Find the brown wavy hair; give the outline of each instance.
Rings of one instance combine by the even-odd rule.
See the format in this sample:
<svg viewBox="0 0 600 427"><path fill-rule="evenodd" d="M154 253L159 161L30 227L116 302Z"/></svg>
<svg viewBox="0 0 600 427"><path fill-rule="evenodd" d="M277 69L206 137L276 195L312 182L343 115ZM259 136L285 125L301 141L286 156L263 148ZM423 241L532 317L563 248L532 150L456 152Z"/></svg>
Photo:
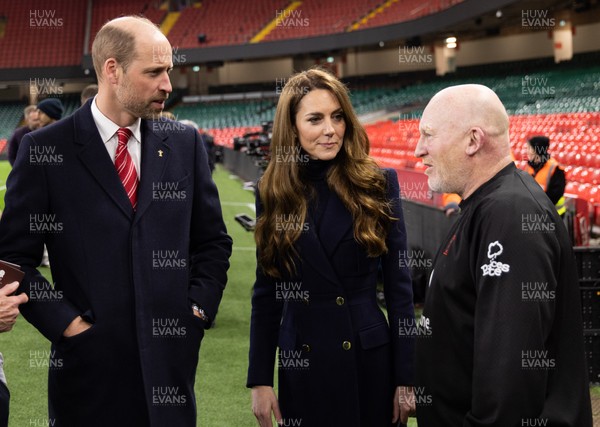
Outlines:
<svg viewBox="0 0 600 427"><path fill-rule="evenodd" d="M346 126L342 146L327 174L326 180L330 189L335 192L352 215L354 237L366 250L369 257L377 257L387 252L386 237L392 220L390 203L386 198L386 178L373 159L369 156L369 141L365 130L359 122L350 101L348 90L338 79L323 69L314 68L294 75L287 82L281 92L274 119L271 147L271 153L300 153L300 143L295 134L296 115L302 98L313 89L324 89L329 91L339 100ZM259 183L258 188L263 210L256 222L255 237L259 256L257 261L267 275L280 279L283 273L293 274L296 270L295 260L298 256L294 244L301 234L306 220L309 198L314 194L312 188L302 180L298 160L291 155L289 161L271 161Z"/></svg>

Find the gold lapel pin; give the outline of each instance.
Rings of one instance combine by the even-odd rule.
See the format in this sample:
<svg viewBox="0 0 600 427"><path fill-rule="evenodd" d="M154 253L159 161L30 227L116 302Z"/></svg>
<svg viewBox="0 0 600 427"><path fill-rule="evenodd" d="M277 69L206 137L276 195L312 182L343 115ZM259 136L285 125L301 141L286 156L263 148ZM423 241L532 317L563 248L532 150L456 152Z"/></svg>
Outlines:
<svg viewBox="0 0 600 427"><path fill-rule="evenodd" d="M163 150L158 150L159 157L163 157Z"/></svg>

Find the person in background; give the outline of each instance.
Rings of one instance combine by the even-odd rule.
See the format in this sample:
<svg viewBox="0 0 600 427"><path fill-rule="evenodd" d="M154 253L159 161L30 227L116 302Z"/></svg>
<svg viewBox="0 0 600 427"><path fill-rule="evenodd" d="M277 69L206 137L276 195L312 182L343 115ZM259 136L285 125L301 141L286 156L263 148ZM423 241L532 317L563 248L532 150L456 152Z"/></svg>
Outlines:
<svg viewBox="0 0 600 427"><path fill-rule="evenodd" d="M87 100L94 97L98 92L98 85L96 84L90 84L83 89L80 96L81 105L84 105Z"/></svg>
<svg viewBox="0 0 600 427"><path fill-rule="evenodd" d="M565 172L555 159L551 158L549 151L549 138L545 136L534 136L528 140L527 147L528 162L527 171L535 180L539 184L555 206L560 216L564 215L566 211L564 193L566 185Z"/></svg>
<svg viewBox="0 0 600 427"><path fill-rule="evenodd" d="M25 292L18 295L12 295L17 291L19 283L15 282L6 284L6 285L0 289L0 333L10 331L15 323L19 313L19 305L24 304L29 300ZM7 383L3 368L3 358L0 352L0 427L8 427L9 406L10 394L7 385Z"/></svg>
<svg viewBox="0 0 600 427"><path fill-rule="evenodd" d="M381 427L400 421L405 423L414 410L413 379L414 312L411 280L408 269L400 260L407 252L406 234L397 175L393 169L381 170L370 156L368 138L352 107L347 89L339 80L324 70L312 69L291 77L283 89L276 109L269 165L259 183L256 196L257 220L255 235L257 246L257 268L252 303L249 362L247 386L252 389L252 408L260 426L272 426L271 415L282 425ZM376 302L377 271L381 263L389 324ZM274 367L278 347L279 400L273 389Z"/></svg>
<svg viewBox="0 0 600 427"><path fill-rule="evenodd" d="M35 105L30 105L24 108L23 114L26 124L23 126L16 129L8 142L8 160L11 166L14 165L20 143L24 135L36 129L40 126L39 118L37 108Z"/></svg>
<svg viewBox="0 0 600 427"><path fill-rule="evenodd" d="M419 125L420 137L414 154L425 163L429 187L434 191L457 194L462 198L460 215L440 247L434 261L421 321L427 332L417 337L417 419L419 427L512 426L536 425L592 427L592 417L583 339L582 318L576 263L567 231L552 203L532 177L517 168L510 156L508 115L501 101L491 89L481 85L461 85L447 88L437 93L426 106Z"/></svg>
<svg viewBox="0 0 600 427"><path fill-rule="evenodd" d="M460 212L460 207L459 207L461 200L460 196L454 193L442 193L442 209L447 217L449 217Z"/></svg>
<svg viewBox="0 0 600 427"><path fill-rule="evenodd" d="M38 103L37 108L39 118L40 128L47 126L61 119L64 113L64 108L62 103L59 99L55 98L46 98Z"/></svg>
<svg viewBox="0 0 600 427"><path fill-rule="evenodd" d="M202 130L197 123L191 120L185 119L181 119L180 123L191 126L198 131L203 144L207 153L209 165L212 174L214 172L216 160L215 146L213 137Z"/></svg>
<svg viewBox="0 0 600 427"><path fill-rule="evenodd" d="M211 172L212 173L214 172L216 161L216 148L213 137L200 128L199 131L201 140L202 140L204 145L207 152L208 159Z"/></svg>

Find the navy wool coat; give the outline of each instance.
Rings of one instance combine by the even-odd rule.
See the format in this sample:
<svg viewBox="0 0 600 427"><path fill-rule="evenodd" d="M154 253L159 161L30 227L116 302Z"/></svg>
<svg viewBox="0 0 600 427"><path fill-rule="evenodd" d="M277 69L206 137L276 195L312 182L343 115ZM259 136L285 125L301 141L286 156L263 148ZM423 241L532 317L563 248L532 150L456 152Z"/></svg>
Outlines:
<svg viewBox="0 0 600 427"><path fill-rule="evenodd" d="M212 180L205 151L196 131L174 122L141 121L141 169L137 208L134 212L93 120L89 102L71 116L25 136L20 147L15 166L7 181L6 207L0 222L0 258L20 265L26 274L19 291L28 293L31 301L22 307L22 313L51 343L48 386L50 418L54 426L196 426L194 383L200 344L204 334L204 323L192 314L191 301L196 301L213 320L225 287L231 244L222 217L217 190ZM63 338L62 333L72 320L80 315L93 324L91 328L71 338ZM35 268L40 264L44 243L48 248L54 285L50 285Z"/></svg>
<svg viewBox="0 0 600 427"><path fill-rule="evenodd" d="M397 176L395 170L386 170L388 198L392 202L393 214L398 220L392 225L387 238L388 254L378 258L368 258L364 248L354 239L351 215L334 192L329 195L318 229L310 217L296 245L299 255L296 275L279 280L266 276L258 267L252 302L251 335L247 386L273 385L274 367L278 348L277 363L279 378L278 397L285 425L364 427L391 426L393 393L396 385L412 385L414 336L399 333L399 324L414 324L412 289L409 270L398 261L406 249L406 237ZM377 275L379 266L383 269L384 283L389 323L376 302ZM263 211L257 197L258 215Z"/></svg>

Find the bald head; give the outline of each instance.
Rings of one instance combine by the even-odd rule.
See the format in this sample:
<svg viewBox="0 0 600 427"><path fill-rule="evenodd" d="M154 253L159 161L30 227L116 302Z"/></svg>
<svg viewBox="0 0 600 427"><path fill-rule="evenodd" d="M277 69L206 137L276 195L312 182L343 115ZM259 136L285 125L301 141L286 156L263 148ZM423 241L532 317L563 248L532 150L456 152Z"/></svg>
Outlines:
<svg viewBox="0 0 600 427"><path fill-rule="evenodd" d="M500 148L505 145L509 149L508 131L509 127L509 118L503 105L496 93L486 86L474 84L468 84L448 87L438 92L431 100L426 108L441 116L446 125L455 128L459 127L465 129L476 127L481 128L487 137L495 146L486 148Z"/></svg>
<svg viewBox="0 0 600 427"><path fill-rule="evenodd" d="M424 110L420 125L421 137L415 151L416 156L423 159L424 164L431 167L425 172L429 177L430 187L435 191L460 194L465 199L478 185L490 178L510 162L509 119L503 104L492 90L482 85L469 84L449 87L440 91L433 97Z"/></svg>
<svg viewBox="0 0 600 427"><path fill-rule="evenodd" d="M157 26L146 18L134 16L127 16L114 19L108 22L100 29L95 38L92 47L92 57L95 70L99 80L103 80L103 67L106 61L110 58L114 58L118 64L126 70L130 63L137 58L139 53L141 44L148 44L168 42L166 38L160 31Z"/></svg>

